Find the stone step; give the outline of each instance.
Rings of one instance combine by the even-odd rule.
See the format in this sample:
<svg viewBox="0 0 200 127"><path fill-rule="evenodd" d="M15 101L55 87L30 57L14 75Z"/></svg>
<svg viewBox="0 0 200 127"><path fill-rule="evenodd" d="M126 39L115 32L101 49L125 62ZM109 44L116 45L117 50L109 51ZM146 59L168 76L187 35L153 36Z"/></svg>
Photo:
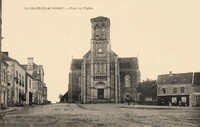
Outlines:
<svg viewBox="0 0 200 127"><path fill-rule="evenodd" d="M96 100L92 100L92 103L96 104L97 103L110 103L110 101L106 99L94 99Z"/></svg>

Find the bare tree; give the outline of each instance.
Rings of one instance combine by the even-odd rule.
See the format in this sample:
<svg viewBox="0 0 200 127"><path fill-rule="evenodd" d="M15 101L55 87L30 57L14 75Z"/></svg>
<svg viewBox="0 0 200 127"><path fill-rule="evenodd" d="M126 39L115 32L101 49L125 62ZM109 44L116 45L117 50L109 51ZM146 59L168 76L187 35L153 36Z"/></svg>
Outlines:
<svg viewBox="0 0 200 127"><path fill-rule="evenodd" d="M61 98L64 96L61 94L60 93L58 98L61 100Z"/></svg>

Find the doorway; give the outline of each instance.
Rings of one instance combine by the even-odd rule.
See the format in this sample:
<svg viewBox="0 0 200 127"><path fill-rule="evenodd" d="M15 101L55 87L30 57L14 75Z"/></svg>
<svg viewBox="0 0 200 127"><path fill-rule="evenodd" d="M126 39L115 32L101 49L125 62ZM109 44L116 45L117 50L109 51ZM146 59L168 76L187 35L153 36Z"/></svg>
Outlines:
<svg viewBox="0 0 200 127"><path fill-rule="evenodd" d="M97 93L98 91L98 99L104 99L104 89L98 89Z"/></svg>
<svg viewBox="0 0 200 127"><path fill-rule="evenodd" d="M31 107L32 103L32 94L33 93L29 92L29 104Z"/></svg>

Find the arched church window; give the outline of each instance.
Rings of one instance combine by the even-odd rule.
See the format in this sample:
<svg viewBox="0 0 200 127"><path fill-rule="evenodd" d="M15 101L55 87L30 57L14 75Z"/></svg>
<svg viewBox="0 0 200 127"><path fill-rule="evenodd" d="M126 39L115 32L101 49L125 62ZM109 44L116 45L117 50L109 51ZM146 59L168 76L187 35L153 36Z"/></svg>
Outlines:
<svg viewBox="0 0 200 127"><path fill-rule="evenodd" d="M105 31L106 30L104 25L103 27L102 25L102 31Z"/></svg>
<svg viewBox="0 0 200 127"><path fill-rule="evenodd" d="M130 75L125 75L125 87L130 87Z"/></svg>
<svg viewBox="0 0 200 127"><path fill-rule="evenodd" d="M78 84L80 88L81 86L81 76L79 76L78 79Z"/></svg>
<svg viewBox="0 0 200 127"><path fill-rule="evenodd" d="M100 73L100 65L101 64L97 63L97 73Z"/></svg>
<svg viewBox="0 0 200 127"><path fill-rule="evenodd" d="M97 23L94 28L97 29L99 28L99 25Z"/></svg>
<svg viewBox="0 0 200 127"><path fill-rule="evenodd" d="M101 64L101 73L105 73L105 65L103 61Z"/></svg>

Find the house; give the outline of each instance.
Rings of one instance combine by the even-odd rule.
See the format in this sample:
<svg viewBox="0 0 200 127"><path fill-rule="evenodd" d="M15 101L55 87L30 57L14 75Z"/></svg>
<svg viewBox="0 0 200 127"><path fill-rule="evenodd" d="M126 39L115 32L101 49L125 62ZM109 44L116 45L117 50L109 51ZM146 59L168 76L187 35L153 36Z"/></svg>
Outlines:
<svg viewBox="0 0 200 127"><path fill-rule="evenodd" d="M8 82L8 76L7 74L8 64L3 60L0 61L1 63L0 62L1 66L1 77L0 92L1 106L2 108L6 108L8 104L8 100L10 99L10 95L9 94L10 92L8 88L9 87Z"/></svg>
<svg viewBox="0 0 200 127"><path fill-rule="evenodd" d="M34 94L33 86L35 78L32 76L27 72L26 73L26 83L25 87L26 95L26 105L32 105L33 101L33 92Z"/></svg>
<svg viewBox="0 0 200 127"><path fill-rule="evenodd" d="M16 60L10 57L9 56L8 52L3 52L2 55L2 60L4 60L8 65L8 82L9 86L8 93L8 100L9 105L17 104L22 105L24 101L23 98L25 94L25 79L26 71L20 63Z"/></svg>
<svg viewBox="0 0 200 127"><path fill-rule="evenodd" d="M200 104L200 72L196 72L180 73L174 73L170 72L169 74L158 75L157 84L157 88L158 104L161 105L184 106L199 106Z"/></svg>
<svg viewBox="0 0 200 127"><path fill-rule="evenodd" d="M27 60L27 64L24 64L23 66L26 70L28 74L32 77L33 77L32 87L31 91L32 91L30 95L31 97L32 95L32 102L36 104L42 104L46 102L47 102L47 88L45 83L44 82L44 72L43 65L38 65L34 63L34 61L33 57L28 57Z"/></svg>

